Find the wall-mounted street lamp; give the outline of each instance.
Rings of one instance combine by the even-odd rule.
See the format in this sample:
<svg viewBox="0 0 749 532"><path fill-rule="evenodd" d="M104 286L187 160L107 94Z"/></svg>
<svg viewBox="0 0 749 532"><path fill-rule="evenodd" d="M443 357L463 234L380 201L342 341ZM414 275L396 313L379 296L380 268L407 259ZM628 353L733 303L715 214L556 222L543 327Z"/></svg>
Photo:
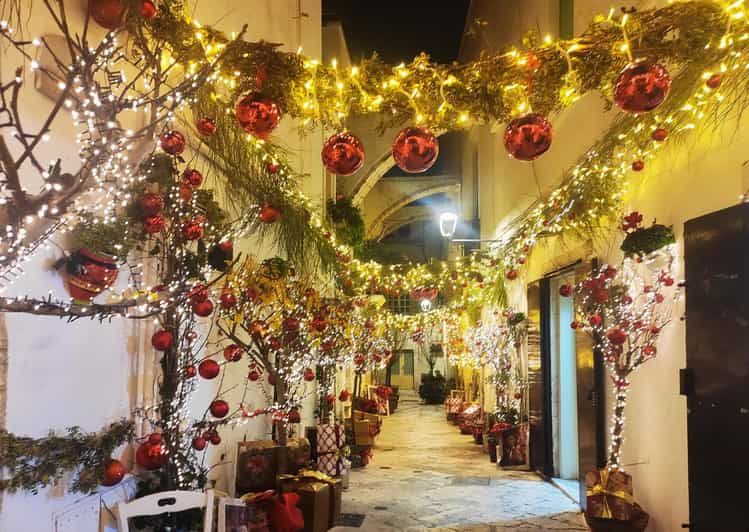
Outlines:
<svg viewBox="0 0 749 532"><path fill-rule="evenodd" d="M440 233L444 238L451 239L455 233L457 224L458 217L456 213L452 212L443 212L440 216L439 221Z"/></svg>

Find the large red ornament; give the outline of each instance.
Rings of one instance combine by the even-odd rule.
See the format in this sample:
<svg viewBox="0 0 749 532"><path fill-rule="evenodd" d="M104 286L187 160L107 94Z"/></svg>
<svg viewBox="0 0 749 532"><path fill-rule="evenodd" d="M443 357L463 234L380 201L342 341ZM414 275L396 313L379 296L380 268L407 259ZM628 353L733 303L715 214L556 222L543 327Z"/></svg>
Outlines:
<svg viewBox="0 0 749 532"><path fill-rule="evenodd" d="M213 401L210 405L209 409L212 415L217 418L224 418L229 412L229 405L226 401L219 399Z"/></svg>
<svg viewBox="0 0 749 532"><path fill-rule="evenodd" d="M279 219L280 215L280 211L276 208L272 206L265 202L261 207L259 212L258 217L260 221L266 224L270 224L275 222Z"/></svg>
<svg viewBox="0 0 749 532"><path fill-rule="evenodd" d="M201 377L205 379L210 380L214 378L219 374L220 370L220 366L215 360L209 359L205 359L200 363L198 367L198 371Z"/></svg>
<svg viewBox="0 0 749 532"><path fill-rule="evenodd" d="M325 143L322 150L322 161L325 167L331 172L337 175L343 176L347 176L351 175L360 169L364 162L365 156L364 147L360 139L348 132L344 131L330 137Z"/></svg>
<svg viewBox="0 0 749 532"><path fill-rule="evenodd" d="M253 382L258 381L260 377L260 373L256 370L251 370L248 374L248 379Z"/></svg>
<svg viewBox="0 0 749 532"><path fill-rule="evenodd" d="M236 362L242 359L243 351L239 345L235 344L231 344L224 348L223 354L225 359L229 362Z"/></svg>
<svg viewBox="0 0 749 532"><path fill-rule="evenodd" d="M198 188L203 182L203 177L201 173L197 170L193 168L187 168L183 173L181 178L182 182L187 184L194 188Z"/></svg>
<svg viewBox="0 0 749 532"><path fill-rule="evenodd" d="M105 466L101 484L108 487L113 486L121 482L125 475L126 471L122 463L118 460L112 459L107 462Z"/></svg>
<svg viewBox="0 0 749 532"><path fill-rule="evenodd" d="M439 142L433 133L427 129L416 127L408 127L399 132L392 144L392 155L398 167L404 171L410 173L420 173L426 171L436 162L439 152Z"/></svg>
<svg viewBox="0 0 749 532"><path fill-rule="evenodd" d="M198 316L202 317L206 317L210 315L213 311L214 305L210 300L206 300L198 303L193 303L192 308L193 312Z"/></svg>
<svg viewBox="0 0 749 532"><path fill-rule="evenodd" d="M552 127L546 118L539 114L532 113L512 120L505 129L504 142L507 152L514 158L525 161L534 160L548 150L552 141Z"/></svg>
<svg viewBox="0 0 749 532"><path fill-rule="evenodd" d="M142 18L149 20L154 18L157 14L157 10L155 4L150 0L143 0L140 9L140 14Z"/></svg>
<svg viewBox="0 0 749 532"><path fill-rule="evenodd" d="M111 258L92 252L85 248L80 248L71 255L70 260L76 267L75 272L68 275L66 279L66 288L73 299L83 301L89 301L113 284L118 277L118 266Z"/></svg>
<svg viewBox="0 0 749 532"><path fill-rule="evenodd" d="M159 214L164 209L164 199L160 194L154 193L148 193L143 195L140 201L140 206L143 212L147 216L151 216Z"/></svg>
<svg viewBox="0 0 749 532"><path fill-rule="evenodd" d="M89 0L88 8L91 18L98 24L108 30L113 30L119 27L122 23L126 7L125 3L120 0Z"/></svg>
<svg viewBox="0 0 749 532"><path fill-rule="evenodd" d="M627 334L623 330L619 328L611 328L607 333L607 337L610 342L615 345L623 345L627 338Z"/></svg>
<svg viewBox="0 0 749 532"><path fill-rule="evenodd" d="M144 223L144 230L146 233L153 234L161 232L165 228L166 222L163 216L159 214L160 215L149 216L145 218Z"/></svg>
<svg viewBox="0 0 749 532"><path fill-rule="evenodd" d="M303 377L305 381L310 382L314 380L315 378L315 371L310 368L306 368L303 373Z"/></svg>
<svg viewBox="0 0 749 532"><path fill-rule="evenodd" d="M227 310L232 308L236 305L237 301L236 297L231 291L225 290L227 291L223 291L220 297L220 304L222 309L227 309Z"/></svg>
<svg viewBox="0 0 749 532"><path fill-rule="evenodd" d="M160 146L165 152L171 155L179 155L184 151L186 144L185 138L182 133L175 130L170 130L162 134L160 138Z"/></svg>
<svg viewBox="0 0 749 532"><path fill-rule="evenodd" d="M173 337L172 333L166 330L160 330L153 334L152 339L152 345L156 350L161 351L165 351L171 347L173 343Z"/></svg>
<svg viewBox="0 0 749 532"><path fill-rule="evenodd" d="M207 300L210 294L209 290L205 285L201 284L197 284L191 288L188 294L191 303L194 304L203 302Z"/></svg>
<svg viewBox="0 0 749 532"><path fill-rule="evenodd" d="M196 127L199 133L205 136L212 136L215 132L217 128L216 121L212 118L205 117L198 120L196 124Z"/></svg>
<svg viewBox="0 0 749 532"><path fill-rule="evenodd" d="M196 437L192 440L192 446L194 450L200 451L204 450L207 444L206 439L200 436Z"/></svg>
<svg viewBox="0 0 749 532"><path fill-rule="evenodd" d="M189 221L184 224L182 228L182 232L184 237L188 240L197 240L203 237L204 231L202 224L194 221Z"/></svg>
<svg viewBox="0 0 749 532"><path fill-rule="evenodd" d="M235 106L235 115L243 130L261 139L267 139L270 134L277 126L281 117L281 112L278 106L274 101L259 94L255 93L243 97L238 100Z"/></svg>
<svg viewBox="0 0 749 532"><path fill-rule="evenodd" d="M150 441L146 441L139 446L136 452L136 463L141 467L147 470L153 470L158 469L166 464L168 460L166 452L166 448L163 442L153 443Z"/></svg>
<svg viewBox="0 0 749 532"><path fill-rule="evenodd" d="M651 111L660 105L665 99L670 89L671 81L666 68L657 63L646 61L640 61L629 65L624 69L617 80L613 94L614 102L623 110L630 113L641 113Z"/></svg>

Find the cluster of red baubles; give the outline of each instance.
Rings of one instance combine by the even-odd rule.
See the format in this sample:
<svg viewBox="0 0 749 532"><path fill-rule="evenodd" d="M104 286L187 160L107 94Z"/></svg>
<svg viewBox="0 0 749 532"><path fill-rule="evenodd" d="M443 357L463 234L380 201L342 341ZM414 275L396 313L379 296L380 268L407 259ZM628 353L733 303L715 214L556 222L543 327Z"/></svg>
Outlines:
<svg viewBox="0 0 749 532"><path fill-rule="evenodd" d="M92 19L98 24L108 30L114 30L118 28L123 24L127 3L122 0L89 0L88 5L89 13ZM143 19L150 20L156 17L158 13L155 5L152 0L141 0L138 13Z"/></svg>
<svg viewBox="0 0 749 532"><path fill-rule="evenodd" d="M142 468L150 471L158 469L164 466L168 462L168 457L165 443L162 434L158 433L152 433L144 442L139 445L136 451L136 463Z"/></svg>
<svg viewBox="0 0 749 532"><path fill-rule="evenodd" d="M219 445L221 442L221 438L216 429L211 428L203 432L202 435L196 436L192 441L192 446L194 450L200 451L204 450L209 442L214 445Z"/></svg>
<svg viewBox="0 0 749 532"><path fill-rule="evenodd" d="M201 317L206 317L211 315L214 309L214 305L209 296L209 292L208 288L201 284L198 284L189 291L189 299L193 313Z"/></svg>

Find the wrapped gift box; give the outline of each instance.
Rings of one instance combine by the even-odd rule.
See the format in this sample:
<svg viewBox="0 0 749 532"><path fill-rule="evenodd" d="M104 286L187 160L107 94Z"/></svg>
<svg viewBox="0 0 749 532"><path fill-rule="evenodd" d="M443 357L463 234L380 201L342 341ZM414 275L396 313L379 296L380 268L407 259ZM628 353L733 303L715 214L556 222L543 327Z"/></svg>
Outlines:
<svg viewBox="0 0 749 532"><path fill-rule="evenodd" d="M346 443L345 428L339 424L328 424L317 426L317 469L325 474L333 477L341 475L345 469L342 451Z"/></svg>
<svg viewBox="0 0 749 532"><path fill-rule="evenodd" d="M498 442L497 457L500 464L503 468L508 469L524 470L529 468L529 463L528 459L529 451L529 424L521 424L508 427L497 433Z"/></svg>
<svg viewBox="0 0 749 532"><path fill-rule="evenodd" d="M269 440L247 441L238 443L238 449L236 467L236 495L241 495L252 492L258 492L275 489L276 483L276 476L278 469L278 457L279 447L275 442Z"/></svg>
<svg viewBox="0 0 749 532"><path fill-rule="evenodd" d="M631 476L623 471L619 470L609 470L605 468L586 473L585 478L587 489L587 501L586 514L594 518L609 519L621 521L628 521L632 519L634 512L633 486Z"/></svg>
<svg viewBox="0 0 749 532"><path fill-rule="evenodd" d="M317 478L306 476L282 475L278 477L280 493L296 493L299 497L299 506L304 518L304 532L324 532L328 530L330 521L332 490L329 484Z"/></svg>
<svg viewBox="0 0 749 532"><path fill-rule="evenodd" d="M331 490L329 520L329 526L332 528L340 516L342 505L342 494L344 487L342 479L338 478L334 478L319 471L304 470L299 473L299 476L307 478L312 478L324 482L329 485Z"/></svg>

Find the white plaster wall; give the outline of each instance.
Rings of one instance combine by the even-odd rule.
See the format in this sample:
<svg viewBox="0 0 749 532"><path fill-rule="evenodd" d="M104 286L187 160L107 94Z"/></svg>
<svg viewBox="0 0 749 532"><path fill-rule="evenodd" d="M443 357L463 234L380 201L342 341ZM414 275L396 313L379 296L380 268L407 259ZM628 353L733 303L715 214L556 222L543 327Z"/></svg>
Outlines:
<svg viewBox="0 0 749 532"><path fill-rule="evenodd" d="M7 401L7 429L18 434L41 437L51 429L61 430L70 425L79 425L86 431L96 431L114 420L129 414L135 397L137 352L142 348L134 324L118 319L109 324L81 321L71 325L57 319L18 315L7 315L9 361ZM302 44L304 53L321 58L321 0L255 0L244 2L221 0L198 3L196 16L202 23L215 25L225 31L239 30L244 23L249 24L246 39L285 42L284 50L295 51ZM6 495L0 508L0 532L44 532L53 530L53 516L72 505L81 495L66 494L62 486L42 491L37 496L22 494ZM274 138L292 153L295 168L310 174L303 189L319 204L325 197L320 151L322 135L319 131L300 138L292 121L286 117ZM7 291L8 295L44 295L49 291L61 298L67 297L60 277L48 270L50 262L61 255L57 248L40 251L26 266L27 274ZM253 420L243 427L222 433L223 443L208 454L207 463L218 461L222 454L231 460L237 440L266 437L269 428L264 420ZM42 160L63 156L63 165L76 163L72 129L64 116L53 130L54 142L47 145ZM50 102L34 91L26 91L23 102L24 114L40 123ZM27 35L35 36L54 30L41 2L34 2ZM200 417L214 396L216 383L203 381L193 399L193 416ZM226 371L224 389L247 378L246 361L241 361ZM0 59L3 80L7 81L19 62L3 47ZM262 258L274 255L274 251L250 242L241 242L237 247L243 251L251 251ZM79 22L86 3L82 1L66 3L68 15ZM219 486L226 489L232 466L228 464L213 471L212 477L220 477ZM313 423L313 397L311 393L302 415L304 425ZM262 394L256 390L250 397L250 406L263 406ZM238 403L241 392L239 388L225 397L231 404ZM92 27L90 35L101 36L104 32ZM93 532L97 529L82 527L76 532ZM27 187L33 191L37 185L32 183ZM140 333L148 339L151 332Z"/></svg>

